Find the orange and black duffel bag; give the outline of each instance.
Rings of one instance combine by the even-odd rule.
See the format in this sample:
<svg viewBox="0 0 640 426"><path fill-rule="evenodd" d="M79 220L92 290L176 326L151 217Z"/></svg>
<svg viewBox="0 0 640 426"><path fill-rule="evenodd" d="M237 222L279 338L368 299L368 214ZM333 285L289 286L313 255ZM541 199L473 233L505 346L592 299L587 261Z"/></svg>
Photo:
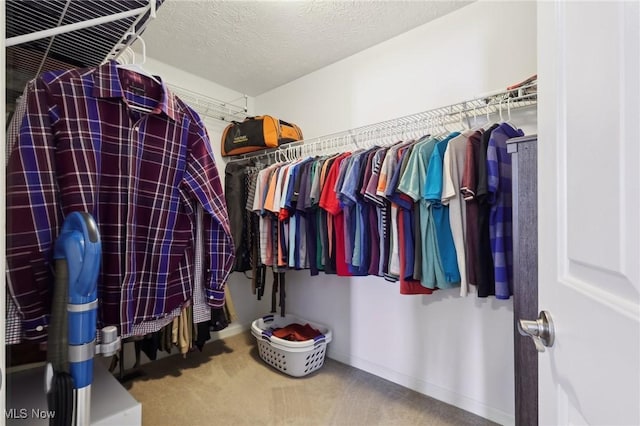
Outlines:
<svg viewBox="0 0 640 426"><path fill-rule="evenodd" d="M301 130L297 125L289 123L267 115L250 117L241 122L233 122L226 127L222 135L221 148L221 152L222 156L230 156L248 153L260 150L275 148L286 143L303 140L303 136Z"/></svg>

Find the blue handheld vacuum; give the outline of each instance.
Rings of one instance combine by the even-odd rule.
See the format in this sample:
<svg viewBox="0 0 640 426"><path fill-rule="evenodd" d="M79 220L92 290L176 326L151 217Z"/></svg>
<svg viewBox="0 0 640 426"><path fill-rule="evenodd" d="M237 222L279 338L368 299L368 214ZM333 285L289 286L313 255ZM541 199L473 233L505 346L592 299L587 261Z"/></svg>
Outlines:
<svg viewBox="0 0 640 426"><path fill-rule="evenodd" d="M89 213L73 212L66 217L59 236L55 243L54 254L56 276L51 318L48 334L47 356L48 360L45 383L50 411L54 410L57 414L49 421L52 426L89 426L90 418L91 386L93 379L93 358L97 352L109 357L119 351L120 343L116 327L110 326L101 330L101 344L97 344L97 281L101 260L101 244L96 222Z"/></svg>

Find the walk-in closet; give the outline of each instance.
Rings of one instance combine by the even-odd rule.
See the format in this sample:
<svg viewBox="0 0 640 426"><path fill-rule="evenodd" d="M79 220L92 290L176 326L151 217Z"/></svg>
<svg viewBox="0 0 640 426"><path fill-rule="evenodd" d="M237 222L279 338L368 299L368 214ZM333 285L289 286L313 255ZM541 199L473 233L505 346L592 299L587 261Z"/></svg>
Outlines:
<svg viewBox="0 0 640 426"><path fill-rule="evenodd" d="M1 425L101 425L492 425L640 425L640 143L640 2L428 1L7 0L3 5L5 28L4 66L5 168L0 210L5 227L0 264L5 268L5 291L0 293Z"/></svg>

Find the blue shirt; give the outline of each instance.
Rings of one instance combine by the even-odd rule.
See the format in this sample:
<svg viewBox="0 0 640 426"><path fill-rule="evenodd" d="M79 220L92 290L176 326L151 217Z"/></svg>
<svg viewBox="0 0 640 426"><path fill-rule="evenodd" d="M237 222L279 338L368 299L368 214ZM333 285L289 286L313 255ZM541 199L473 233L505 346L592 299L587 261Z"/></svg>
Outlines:
<svg viewBox="0 0 640 426"><path fill-rule="evenodd" d="M344 254L347 265L351 265L352 261L356 228L355 201L355 186L358 178L354 176L354 171L357 167L355 163L359 161L360 154L355 154L344 161L345 165L343 166L346 170L344 174L341 173L342 181L338 181L339 186L336 187L336 192L344 213Z"/></svg>
<svg viewBox="0 0 640 426"><path fill-rule="evenodd" d="M400 148L401 152L398 164L395 168L392 176L387 185L386 197L392 202L405 209L411 209L414 203L400 196L400 191L397 190L399 185L403 162L408 155L412 152L412 146Z"/></svg>
<svg viewBox="0 0 640 426"><path fill-rule="evenodd" d="M368 265L363 259L366 252L362 247L364 235L364 202L360 195L360 189L361 175L370 151L365 151L352 156L350 167L345 176L341 192L344 197L345 207L345 256L350 272L354 275L367 275L368 271ZM347 209L349 212L347 216Z"/></svg>
<svg viewBox="0 0 640 426"><path fill-rule="evenodd" d="M427 178L425 183L423 196L428 203L436 233L436 237L445 279L444 282L439 282L437 287L446 288L450 288L460 283L460 274L457 262L457 256L449 220L449 206L441 204L441 199L443 183L443 164L444 154L449 140L459 135L459 132L454 132L443 140L437 143L431 155L427 172Z"/></svg>

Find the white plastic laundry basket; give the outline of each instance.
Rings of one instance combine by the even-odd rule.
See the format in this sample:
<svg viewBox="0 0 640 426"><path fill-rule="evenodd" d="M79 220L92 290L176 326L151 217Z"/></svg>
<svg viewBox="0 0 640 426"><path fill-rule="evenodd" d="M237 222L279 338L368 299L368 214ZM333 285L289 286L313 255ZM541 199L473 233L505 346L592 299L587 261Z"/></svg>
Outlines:
<svg viewBox="0 0 640 426"><path fill-rule="evenodd" d="M326 326L301 319L292 315L281 316L269 314L252 322L251 330L253 336L257 339L259 354L263 361L286 374L296 377L305 376L322 367L326 353L326 347L332 338L332 333ZM312 340L296 342L279 338L272 335L274 329L284 327L292 323L307 324L323 333Z"/></svg>

